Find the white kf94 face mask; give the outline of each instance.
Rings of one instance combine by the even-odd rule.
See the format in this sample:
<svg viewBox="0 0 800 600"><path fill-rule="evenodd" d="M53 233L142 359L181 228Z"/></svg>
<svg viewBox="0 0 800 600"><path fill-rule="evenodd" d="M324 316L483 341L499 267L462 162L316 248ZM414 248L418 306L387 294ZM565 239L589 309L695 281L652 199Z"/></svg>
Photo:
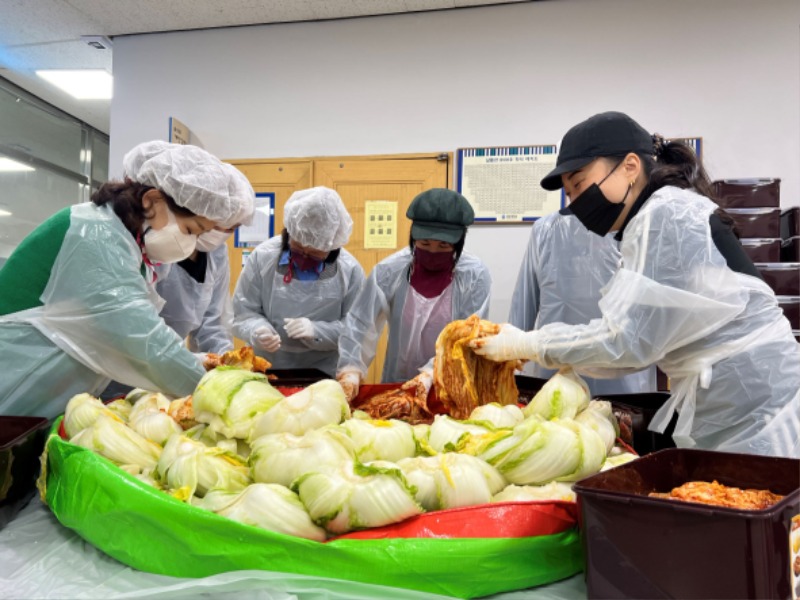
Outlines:
<svg viewBox="0 0 800 600"><path fill-rule="evenodd" d="M183 233L180 229L175 216L172 211L168 210L168 224L162 228L157 230L149 228L144 235L144 245L148 259L153 262L164 263L172 263L179 262L187 258L194 252L197 242L197 235Z"/></svg>
<svg viewBox="0 0 800 600"><path fill-rule="evenodd" d="M210 230L199 235L197 239L196 248L198 251L205 252L209 252L217 248L226 242L231 233L217 230Z"/></svg>

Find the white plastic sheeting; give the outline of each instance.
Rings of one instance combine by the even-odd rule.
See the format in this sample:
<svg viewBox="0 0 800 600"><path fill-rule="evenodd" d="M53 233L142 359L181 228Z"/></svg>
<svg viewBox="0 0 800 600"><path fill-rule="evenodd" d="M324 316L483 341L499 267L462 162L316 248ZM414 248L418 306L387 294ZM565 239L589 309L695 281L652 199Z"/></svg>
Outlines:
<svg viewBox="0 0 800 600"><path fill-rule="evenodd" d="M372 600L378 598L389 600L442 600L444 596L403 589L317 577L265 571L236 571L198 579L177 578L138 571L121 564L84 541L74 532L61 525L46 507L36 497L0 534L0 599L87 599L100 598L104 600L141 598L156 599L194 599L203 598L249 600ZM583 575L579 574L566 580L545 586L487 597L494 600L574 600L587 598Z"/></svg>

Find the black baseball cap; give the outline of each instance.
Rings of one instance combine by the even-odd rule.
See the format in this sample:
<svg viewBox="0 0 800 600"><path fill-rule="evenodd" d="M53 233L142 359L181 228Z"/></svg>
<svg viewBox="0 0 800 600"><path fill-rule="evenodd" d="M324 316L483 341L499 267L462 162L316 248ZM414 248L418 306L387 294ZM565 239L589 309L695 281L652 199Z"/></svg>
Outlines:
<svg viewBox="0 0 800 600"><path fill-rule="evenodd" d="M563 187L561 175L577 170L600 157L624 155L631 152L649 154L654 154L654 146L653 137L635 121L624 113L611 111L598 114L572 127L565 135L561 144L557 160L557 166L541 180L541 188L552 191Z"/></svg>
<svg viewBox="0 0 800 600"><path fill-rule="evenodd" d="M474 222L474 211L468 200L458 192L443 188L434 188L425 191L416 196L407 210L406 216L412 220L411 235L414 240L432 239L453 244L459 242L464 235L467 227Z"/></svg>

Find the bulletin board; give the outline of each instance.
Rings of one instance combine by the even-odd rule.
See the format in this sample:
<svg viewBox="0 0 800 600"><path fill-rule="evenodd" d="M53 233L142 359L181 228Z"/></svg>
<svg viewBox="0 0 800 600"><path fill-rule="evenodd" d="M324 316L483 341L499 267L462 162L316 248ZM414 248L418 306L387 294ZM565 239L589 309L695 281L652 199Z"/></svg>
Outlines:
<svg viewBox="0 0 800 600"><path fill-rule="evenodd" d="M255 211L252 223L249 225L243 225L236 229L234 240L234 247L239 248L254 248L274 235L275 192L259 192L255 194Z"/></svg>
<svg viewBox="0 0 800 600"><path fill-rule="evenodd" d="M475 223L515 223L532 221L562 208L564 204L563 191L546 191L540 185L541 179L555 167L557 158L557 145L531 145L498 147L466 148L457 150L456 179L457 190L469 200L475 212Z"/></svg>

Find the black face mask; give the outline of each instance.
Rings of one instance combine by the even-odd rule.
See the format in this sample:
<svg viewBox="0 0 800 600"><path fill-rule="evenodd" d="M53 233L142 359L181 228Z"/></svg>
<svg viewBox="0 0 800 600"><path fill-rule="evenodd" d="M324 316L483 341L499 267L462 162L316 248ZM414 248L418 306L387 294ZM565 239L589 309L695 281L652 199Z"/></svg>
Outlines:
<svg viewBox="0 0 800 600"><path fill-rule="evenodd" d="M569 204L568 208L589 231L604 237L610 230L624 209L624 202L631 188L629 187L621 202L617 203L610 202L605 196L599 186L612 174L621 163L620 161L599 184L592 184L574 201Z"/></svg>

